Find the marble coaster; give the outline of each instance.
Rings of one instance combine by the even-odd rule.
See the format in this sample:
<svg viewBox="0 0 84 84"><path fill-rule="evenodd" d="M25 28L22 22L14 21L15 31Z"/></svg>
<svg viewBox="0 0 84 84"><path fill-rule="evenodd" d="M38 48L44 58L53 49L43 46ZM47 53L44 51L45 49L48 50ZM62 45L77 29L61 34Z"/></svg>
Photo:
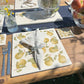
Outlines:
<svg viewBox="0 0 84 84"><path fill-rule="evenodd" d="M6 45L6 34L0 34L0 45Z"/></svg>
<svg viewBox="0 0 84 84"><path fill-rule="evenodd" d="M19 12L15 14L15 18L16 18L17 25L22 25L31 24L42 23L53 22L58 21L62 21L63 19L61 15L60 16L59 12L56 12L54 16L50 17L45 19L43 15L43 12L41 11L33 11L31 12Z"/></svg>
<svg viewBox="0 0 84 84"><path fill-rule="evenodd" d="M57 33L58 33L61 39L66 38L74 37L74 35L70 28L60 28L62 29L57 29Z"/></svg>

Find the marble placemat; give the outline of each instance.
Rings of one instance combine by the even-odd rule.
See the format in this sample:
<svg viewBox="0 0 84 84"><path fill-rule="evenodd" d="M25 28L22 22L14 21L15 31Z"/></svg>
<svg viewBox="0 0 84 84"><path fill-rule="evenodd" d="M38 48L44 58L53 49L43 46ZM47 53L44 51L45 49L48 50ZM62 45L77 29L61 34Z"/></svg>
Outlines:
<svg viewBox="0 0 84 84"><path fill-rule="evenodd" d="M59 34L59 35L61 39L74 37L74 35L71 29L66 27L67 28L62 28L56 29L58 34Z"/></svg>
<svg viewBox="0 0 84 84"><path fill-rule="evenodd" d="M57 12L54 14L55 15L48 18L44 18L43 13L42 11L33 11L31 12L17 12L15 15L16 21L18 26L19 25L23 25L32 24L45 23L49 22L62 21L63 19L59 12Z"/></svg>
<svg viewBox="0 0 84 84"><path fill-rule="evenodd" d="M26 74L34 73L37 72L51 69L56 68L62 67L64 66L71 65L72 63L67 53L66 52L66 51L63 46L63 45L60 40L54 28L49 29L39 30L39 32L37 34L38 37L42 37L37 41L44 43L42 44L45 44L45 47L39 49L39 54L37 54L38 62L38 63L40 67L40 71L36 64L34 60L33 52L32 54L31 51L28 47L27 45L23 44L20 43L22 39L30 37L28 38L32 39L31 38L30 36L35 35L35 31L28 32L24 32L18 33L13 34L13 38L12 51L12 63L11 72L12 70L11 75L13 77L18 76Z"/></svg>

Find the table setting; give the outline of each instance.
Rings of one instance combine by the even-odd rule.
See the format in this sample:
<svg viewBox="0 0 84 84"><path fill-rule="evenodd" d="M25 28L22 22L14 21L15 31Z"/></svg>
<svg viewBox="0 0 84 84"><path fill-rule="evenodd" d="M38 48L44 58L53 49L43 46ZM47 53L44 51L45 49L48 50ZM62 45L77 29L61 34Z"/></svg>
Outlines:
<svg viewBox="0 0 84 84"><path fill-rule="evenodd" d="M27 30L26 32L22 32L22 33L15 33L15 34L13 34L13 39L12 39L12 67L11 68L13 70L11 71L12 73L11 73L11 77L15 77L15 76L18 76L23 74L27 74L27 73L34 73L34 72L43 71L43 70L52 69L52 68L56 68L56 67L54 67L55 65L52 65L52 63L54 64L53 61L54 58L57 58L60 59L60 57L62 57L62 55L61 54L58 55L58 53L56 51L54 52L53 50L53 48L55 48L55 47L52 47L52 45L49 43L49 44L45 43L45 40L49 40L50 38L46 38L46 35L45 35L42 33L43 35L40 35L42 31L43 32L44 31L45 32L53 31L54 32L54 36L52 32L49 33L52 34L53 36L51 39L55 39L55 36L59 40L59 44L56 45L57 51L59 51L61 53L62 52L62 53L65 53L65 56L67 57L67 60L69 60L67 61L68 63L66 63L64 65L61 65L61 64L57 64L57 67L66 66L66 65L70 65L71 63L70 59L68 58L68 55L65 52L67 52L64 49L58 37L57 34L55 34L55 30L53 28L50 28L50 29L46 29L46 27L43 29L43 28L38 28L43 30L37 30L37 28L36 29L32 29L34 31L28 32ZM24 15L27 16L26 14L28 12L28 16L29 16L29 12L28 11L25 11L25 12L20 12L20 14L19 14L21 17L20 19L19 16L15 16L16 18L15 20L16 20L16 24L15 24L18 27L17 25L24 25L29 23L29 24L35 24L35 23L39 23L39 22L42 23L42 22L40 22L40 20L38 20L38 18L37 18L37 22L34 23L32 21L29 20L28 21L25 18L23 18L24 17ZM47 20L48 22L50 21L50 22L52 22L56 20L57 21L59 22L59 21L62 21L63 19L61 15L59 15L59 13L57 12L53 14L56 14L56 16L58 16L58 19L56 20L56 17L54 17L55 15L52 14L52 15L49 13L49 15L48 16L43 15L44 19L42 17L44 24ZM51 53L55 53L55 52L57 53L56 57L51 58L51 55L50 56L47 53L46 56L48 55L49 58L42 57L42 55L45 56L43 55L43 52L46 52L47 51L48 52L48 49L46 50L46 48L45 47L48 47L47 45L49 45L49 44L51 45L51 48L49 48L49 52L50 52L50 49L51 49ZM13 33L13 32L17 32L17 30L15 30L15 27L14 30L9 30L11 26L9 28L10 23L9 24L7 22L11 22L12 20L10 20L10 17L8 21L6 21L6 19L5 18L6 26L8 27L8 31L10 34L11 32ZM34 33L31 32L35 32L38 31L39 34L38 35L40 35L40 37L43 36L44 42L42 41L42 38L37 40L37 41L34 41L34 38L36 38L36 39L39 38L38 36L36 37L36 34L35 37L30 37L35 35L33 35ZM30 47L34 47L35 46L35 48L36 48L36 45L39 45L40 46L40 48L38 46L37 49L33 49L33 51L29 49L28 51L28 47L27 50L25 49L24 45L20 44L23 43L23 44L29 45ZM44 66L44 64L41 65L41 64L39 64L40 63L40 61L42 61L42 63L44 58L45 58L45 60L48 60L51 59L51 64L46 63L46 61L45 62L46 63L46 66ZM32 63L32 65L33 67L31 67L31 65L28 64L28 66L27 66L27 60ZM15 8L15 10L19 10L19 7L18 8L15 1L15 7L17 7L17 8ZM35 12L37 12L37 11L32 11L32 12L34 15L31 15L31 16L34 16L35 15ZM38 55L36 52L37 52L37 50L41 50L39 51L41 54ZM37 55L33 57L32 55L33 53L36 53ZM30 71L24 71L27 70L27 69L30 66L30 68L29 69ZM21 21L17 22L17 17ZM23 18L23 21L24 23L20 23L21 22L22 22L21 19ZM27 57L29 57L29 58L26 58L27 60L25 60L25 56ZM6 9L6 12L11 10ZM42 43L39 43L38 40L40 40L40 42L42 41ZM61 47L62 46L63 49L60 51ZM52 65L51 67L48 68L47 66L49 66ZM40 5L42 5L40 3L43 3L43 2L39 2ZM47 5L45 4L44 7L47 7ZM58 48L57 45L59 46L60 44L61 46ZM29 43L27 43L27 40L29 41ZM19 59L23 57L24 59ZM35 45L31 45L34 44L34 42L35 42ZM66 61L66 58L63 56ZM19 48L19 50L15 50ZM25 2L22 2L22 4ZM22 7L21 7L21 10L22 10ZM20 52L22 55L20 55ZM41 56L39 57L39 55L41 55ZM33 62L36 64L33 64ZM34 70L34 68L37 68ZM59 56L58 58L57 55ZM46 12L47 14L48 12ZM18 14L16 13L16 15ZM14 18L12 18L14 20ZM27 23L25 23L26 21ZM20 29L18 28L18 30ZM26 32L28 32L27 34ZM4 41L5 43L6 41ZM42 47L41 45L43 45ZM23 51L25 51L25 53ZM14 53L15 51L16 53ZM25 55L24 57L23 55ZM23 65L22 63L24 63ZM25 66L27 66L27 68ZM42 68L44 66L44 68ZM23 11L24 11L24 8ZM8 16L9 17L10 15ZM60 19L60 20L57 20ZM5 37L6 40L6 37ZM58 43L58 40L57 43ZM18 57L21 56L21 57ZM59 5L58 6L59 7ZM50 9L49 10L50 11ZM30 14L32 14L30 13ZM24 14L22 15L22 14ZM55 20L54 19L55 18ZM49 19L51 19L49 20ZM25 27L24 28L25 29ZM29 34L30 33L30 35ZM5 34L5 35L7 35ZM24 35L24 34L26 34ZM47 36L47 37L49 37ZM24 38L24 40L23 39ZM21 41L22 40L22 42ZM36 43L38 43L36 44ZM42 51L43 50L43 52ZM30 52L28 53L28 52ZM32 52L34 52L32 53ZM28 56L28 55L30 55ZM34 60L33 59L34 58ZM32 62L32 61L34 61ZM35 67L33 68L33 67ZM24 69L22 70L22 69ZM51 3L51 2L50 3ZM57 2L56 2L57 3ZM57 9L58 10L58 9ZM19 12L18 12L19 13ZM40 13L40 12L39 12ZM36 13L37 14L37 13ZM58 13L58 14L57 14ZM37 16L38 16L38 15ZM40 17L40 16L39 16ZM53 20L53 21L52 20ZM29 22L30 22L30 23ZM18 23L19 23L19 24ZM7 25L8 25L8 26ZM15 31L14 31L15 30ZM4 34L3 35L4 35ZM26 36L25 36L26 35ZM29 35L29 36L28 35ZM27 36L28 36L28 37ZM26 39L27 38L27 39ZM25 39L26 39L26 40ZM30 39L31 39L31 40ZM21 42L21 43L20 43ZM32 43L33 42L33 43ZM23 47L22 47L23 46ZM64 51L63 50L64 50ZM16 51L17 51L17 52ZM52 54L53 55L53 54ZM30 57L29 56L30 56ZM30 58L30 59L29 58ZM17 60L16 60L17 59ZM42 60L41 60L42 59ZM70 61L70 62L69 62ZM36 63L35 63L36 62ZM20 64L20 65L19 65ZM22 65L21 64L22 64ZM25 68L24 68L25 67ZM38 68L37 67L38 67ZM39 70L40 69L40 70Z"/></svg>
<svg viewBox="0 0 84 84"><path fill-rule="evenodd" d="M38 38L36 43L39 43L37 44L38 48L37 46L39 53L39 55L37 52L37 58L34 56L36 59L37 60L34 61L38 61L39 62L36 62L38 64L34 65L36 64L32 62L35 60L31 59L33 58L32 56L33 52L32 54L26 52L30 51L28 49L27 47L27 51L24 46L25 46L25 44L33 47L35 46L34 43L34 36L33 38L34 30L33 32L21 33L13 34L13 48L12 57L13 55L12 60L12 77L28 73L31 73L45 70L49 69L63 66L71 64L71 62L64 50L62 45L58 37L55 33L55 30L53 29L46 29L44 30L37 30L37 38ZM19 66L19 61L20 63L22 59L23 60L24 58L24 63L25 63L23 66L21 62ZM53 61L57 58L58 58L59 62L55 63L57 61ZM63 56L64 60L63 62L62 58ZM49 39L52 39L50 40L51 42L50 44ZM33 67L31 67L31 62L32 64ZM44 36L40 38L39 38L40 36ZM21 40L21 43L21 44L20 44L19 40L20 42ZM54 46L56 43L56 47ZM49 37L50 35L52 37ZM66 57L66 58L64 57L65 55ZM28 40L31 39L30 41ZM20 45L22 44L23 44L24 45ZM51 45L50 47L48 46ZM38 66L39 64L39 67L36 66ZM40 71L39 69L40 66ZM47 36L48 34L49 36ZM46 34L47 32L47 35ZM28 41L30 42L27 42ZM35 50L34 51L35 53ZM21 71L18 71L19 70ZM26 71L27 70L29 71Z"/></svg>
<svg viewBox="0 0 84 84"><path fill-rule="evenodd" d="M8 76L9 74L11 79L12 78L23 76L30 74L37 73L41 72L55 69L65 67L70 66L73 64L64 46L61 41L61 39L65 39L74 38L75 36L73 32L70 27L76 26L77 25L74 20L73 13L72 11L69 11L69 7L71 6L59 6L60 2L60 0L48 0L48 4L44 4L47 2L44 0L28 0L15 0L15 8L13 11L9 9L5 10L8 14L2 18L5 20L2 20L3 24L3 28L0 33L0 45L2 48L3 58L2 65L1 76L4 76L5 74L5 69ZM13 18L10 20L9 16L10 16L8 12L11 11L14 13ZM11 41L7 41L9 40L7 39L8 35L12 35ZM6 54L7 56L7 71L5 68L6 65L5 60ZM72 0L69 5L74 2ZM54 5L54 2L56 4ZM12 24L12 25L9 24L13 23ZM5 48L3 47L6 46ZM12 14L11 12L10 14ZM15 22L15 26L14 24ZM10 59L11 57L11 61ZM8 22L10 23L7 23ZM8 15L8 17L7 16Z"/></svg>

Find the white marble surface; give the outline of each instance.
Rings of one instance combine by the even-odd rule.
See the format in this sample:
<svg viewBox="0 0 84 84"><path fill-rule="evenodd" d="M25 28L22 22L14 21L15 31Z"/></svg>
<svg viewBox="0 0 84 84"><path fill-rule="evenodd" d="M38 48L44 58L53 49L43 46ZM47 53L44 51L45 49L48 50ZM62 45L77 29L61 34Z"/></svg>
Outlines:
<svg viewBox="0 0 84 84"><path fill-rule="evenodd" d="M58 21L62 21L63 19L59 13L60 12L56 12L54 16L44 19L44 17L42 16L40 11L36 12L38 11L35 12L35 11L31 12L27 12L27 13L23 15L21 14L25 12L20 12L15 14L17 15L15 16L17 24L20 25L33 24L42 23L53 22Z"/></svg>
<svg viewBox="0 0 84 84"><path fill-rule="evenodd" d="M40 66L40 70L39 71L38 67L35 66L35 62L32 60L34 56L32 55L34 54L28 54L28 47L25 47L20 44L20 42L23 38L27 38L31 36L30 35L34 33L35 31L30 32L26 32L18 33L13 34L13 39L12 54L12 68L11 66L12 70L11 68L12 71L11 76L13 77L22 75L26 74L33 73L41 71L50 69L57 68L69 65L73 64L72 63L63 46L63 45L60 40L54 28L49 29L39 30L39 33L38 31L37 36L41 37L39 41L45 44L47 45L44 48L46 49L39 49L39 54L37 54L37 58L39 66ZM56 44L52 43L51 39L53 38L57 40ZM59 49L57 51L53 52L50 50L51 48L55 49ZM60 57L58 56L61 55L62 57L60 61L59 60ZM45 38L46 39L49 39L47 40L46 41L48 43L45 43ZM20 56L22 55L22 57L18 57ZM65 57L65 61L64 60L64 56ZM63 61L65 62L61 62L62 60ZM23 66L20 65L25 65ZM23 63L22 61L23 59Z"/></svg>

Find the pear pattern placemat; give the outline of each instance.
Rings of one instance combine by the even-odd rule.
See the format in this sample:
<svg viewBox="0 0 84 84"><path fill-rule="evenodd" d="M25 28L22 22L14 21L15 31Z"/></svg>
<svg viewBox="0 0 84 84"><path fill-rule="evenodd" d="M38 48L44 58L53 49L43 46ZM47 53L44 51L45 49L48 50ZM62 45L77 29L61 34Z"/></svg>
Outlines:
<svg viewBox="0 0 84 84"><path fill-rule="evenodd" d="M27 32L17 33L13 34L12 54L12 71L11 76L13 77L22 75L32 73L41 71L51 69L65 66L70 65L73 63L71 62L69 57L66 52L57 34L54 28L49 29L39 30L40 34L39 32L40 41L44 44L45 44L45 46L39 49L40 54L38 56L37 54L38 62L39 66L40 64L40 71L36 64L33 58L33 55L31 51L27 46L28 45L24 45L20 44L20 42L23 38L27 38L31 33L35 33L35 31Z"/></svg>

